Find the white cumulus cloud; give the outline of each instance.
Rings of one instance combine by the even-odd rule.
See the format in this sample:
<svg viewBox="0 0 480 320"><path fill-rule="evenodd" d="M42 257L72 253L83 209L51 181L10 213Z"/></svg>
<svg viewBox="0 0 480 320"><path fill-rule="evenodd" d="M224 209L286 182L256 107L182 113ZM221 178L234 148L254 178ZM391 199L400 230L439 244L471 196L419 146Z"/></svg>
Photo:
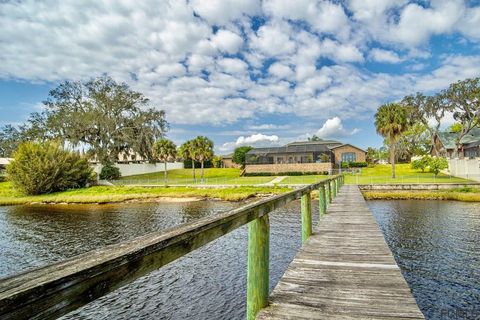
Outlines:
<svg viewBox="0 0 480 320"><path fill-rule="evenodd" d="M350 131L346 130L343 125L341 119L338 117L333 117L335 118L328 119L323 125L317 132L316 135L321 138L337 138L355 134L360 131L358 130L360 129L355 128Z"/></svg>

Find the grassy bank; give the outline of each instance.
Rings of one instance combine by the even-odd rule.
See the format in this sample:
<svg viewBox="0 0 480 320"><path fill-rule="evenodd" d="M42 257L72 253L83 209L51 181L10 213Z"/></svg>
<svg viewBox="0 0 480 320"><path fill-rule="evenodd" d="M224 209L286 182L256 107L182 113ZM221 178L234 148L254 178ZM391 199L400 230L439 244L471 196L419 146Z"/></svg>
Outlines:
<svg viewBox="0 0 480 320"><path fill-rule="evenodd" d="M436 190L373 190L364 191L362 192L366 200L397 200L404 199L427 200L433 199L436 200L451 200L471 202L480 202L480 189L465 187L458 189Z"/></svg>
<svg viewBox="0 0 480 320"><path fill-rule="evenodd" d="M284 187L237 187L217 189L205 189L182 187L156 187L150 188L121 186L109 187L97 186L43 195L33 196L25 196L15 191L10 182L4 182L0 184L0 205L9 205L39 203L67 203L71 204L90 203L102 203L123 202L133 200L152 200L163 197L174 198L207 198L231 201L238 201L259 195L266 195L283 193L292 190Z"/></svg>
<svg viewBox="0 0 480 320"><path fill-rule="evenodd" d="M264 177L240 177L240 169L234 168L207 168L204 172L204 180L201 184L212 185L251 185L267 183L275 178L274 176ZM123 177L118 181L114 182L117 184L134 185L134 184L143 185L164 185L164 172L156 172L154 173L142 174ZM192 169L177 169L168 171L168 185L187 185L200 184L200 176L201 169L196 168L196 181L193 180Z"/></svg>
<svg viewBox="0 0 480 320"><path fill-rule="evenodd" d="M345 179L346 184L398 184L421 183L468 183L472 181L465 179L442 174L436 176L432 173L428 172L421 172L421 170L417 170L411 169L410 164L395 164L396 176L395 180L391 178L391 165L377 165L371 168L362 168L361 174L348 174Z"/></svg>

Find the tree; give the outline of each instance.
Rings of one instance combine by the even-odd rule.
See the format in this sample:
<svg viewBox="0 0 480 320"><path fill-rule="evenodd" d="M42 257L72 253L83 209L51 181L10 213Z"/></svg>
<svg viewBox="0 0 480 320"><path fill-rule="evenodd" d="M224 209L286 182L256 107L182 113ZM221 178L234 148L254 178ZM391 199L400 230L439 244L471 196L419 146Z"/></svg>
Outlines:
<svg viewBox="0 0 480 320"><path fill-rule="evenodd" d="M454 133L458 133L462 131L462 124L457 122L455 123L454 123L450 126L448 130L450 131L448 132Z"/></svg>
<svg viewBox="0 0 480 320"><path fill-rule="evenodd" d="M413 161L412 160L411 167L411 168L416 170L420 169L423 172L425 172L425 169L429 166L431 157L428 155L426 155L421 158Z"/></svg>
<svg viewBox="0 0 480 320"><path fill-rule="evenodd" d="M390 160L392 167L392 178L395 178L395 145L400 135L408 129L407 112L407 108L397 103L388 103L390 104L385 104L379 107L375 116L375 125L377 132L381 135L388 141L390 148Z"/></svg>
<svg viewBox="0 0 480 320"><path fill-rule="evenodd" d="M183 160L191 160L192 166L193 181L196 181L195 165L196 153L195 155L196 150L195 149L194 140L190 140L185 142L180 146L178 152Z"/></svg>
<svg viewBox="0 0 480 320"><path fill-rule="evenodd" d="M401 104L409 108L408 122L412 125L416 123L420 122L430 134L431 145L437 155L438 152L434 139L440 129L442 119L444 118L447 111L447 107L444 100L441 95L430 96L426 96L421 93L415 93L417 94L404 97Z"/></svg>
<svg viewBox="0 0 480 320"><path fill-rule="evenodd" d="M368 147L367 149L366 156L366 162L369 163L374 163L377 158L377 153L378 153L377 149L376 149L372 147Z"/></svg>
<svg viewBox="0 0 480 320"><path fill-rule="evenodd" d="M448 89L443 91L441 95L442 96L449 111L454 113L453 114L454 119L462 126L457 128L460 129L456 138L456 147L455 154L458 155L458 150L460 150L462 145L461 142L462 138L469 133L472 129L478 125L480 118L480 77L476 78L459 81L450 85Z"/></svg>
<svg viewBox="0 0 480 320"><path fill-rule="evenodd" d="M11 157L14 152L18 148L19 144L23 141L23 138L20 130L11 125L7 125L0 129L0 157L4 157L8 158Z"/></svg>
<svg viewBox="0 0 480 320"><path fill-rule="evenodd" d="M220 156L214 156L212 159L212 164L214 168L221 168L222 164L222 157Z"/></svg>
<svg viewBox="0 0 480 320"><path fill-rule="evenodd" d="M94 174L88 163L87 159L74 152L65 149L59 144L55 142L45 142L41 143L31 142L26 142L19 145L18 149L14 154L14 158L7 167L7 173L15 188L19 189L24 193L30 195L34 195L83 187L93 180Z"/></svg>
<svg viewBox="0 0 480 320"><path fill-rule="evenodd" d="M429 163L429 165L430 171L434 173L435 174L435 178L440 172L440 171L448 168L448 162L446 158L440 157L431 157Z"/></svg>
<svg viewBox="0 0 480 320"><path fill-rule="evenodd" d="M121 152L135 152L149 160L153 159L153 145L156 140L162 137L168 125L165 119L164 111L149 107L149 100L140 93L132 90L124 83L118 83L109 77L101 77L84 82L73 82L67 81L50 91L48 99L44 103L47 110L41 114L35 114L28 128L34 135L41 135L60 139L75 147L81 145L87 145L90 155L96 155L102 164L115 162Z"/></svg>
<svg viewBox="0 0 480 320"><path fill-rule="evenodd" d="M322 139L316 135L314 134L313 136L308 138L308 141L321 141Z"/></svg>
<svg viewBox="0 0 480 320"><path fill-rule="evenodd" d="M232 161L237 164L241 165L242 169L245 167L246 163L246 153L247 153L254 148L250 146L243 146L235 148L232 158Z"/></svg>
<svg viewBox="0 0 480 320"><path fill-rule="evenodd" d="M397 159L400 158L404 159L406 161L410 161L412 156L421 156L427 154L432 147L431 143L431 139L429 131L425 125L419 122L408 127L408 128L399 138L396 144L397 155Z"/></svg>
<svg viewBox="0 0 480 320"><path fill-rule="evenodd" d="M204 175L204 162L211 159L214 155L213 148L214 145L212 141L206 137L202 136L197 136L193 141L193 147L194 151L195 159L201 163L201 180L203 183Z"/></svg>
<svg viewBox="0 0 480 320"><path fill-rule="evenodd" d="M159 140L155 143L153 150L155 158L163 162L164 164L164 181L165 187L167 184L167 162L170 161L174 160L177 154L177 148L175 144L170 140L164 138Z"/></svg>

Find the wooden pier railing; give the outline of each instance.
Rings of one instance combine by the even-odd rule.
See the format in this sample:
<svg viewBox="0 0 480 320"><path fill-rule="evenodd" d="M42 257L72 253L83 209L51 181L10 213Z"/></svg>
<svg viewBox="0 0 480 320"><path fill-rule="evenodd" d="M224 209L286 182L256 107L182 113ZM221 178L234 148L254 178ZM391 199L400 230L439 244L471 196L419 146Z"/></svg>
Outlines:
<svg viewBox="0 0 480 320"><path fill-rule="evenodd" d="M0 280L0 319L50 319L59 317L117 289L240 227L248 223L247 315L247 319L254 319L258 311L267 305L269 291L269 212L281 207L294 200L301 198L302 242L306 240L312 233L311 192L319 189L319 215L325 214L328 204L337 193L345 178L340 175L279 195L250 204L234 210L200 219L196 221L89 252L67 260L8 277Z"/></svg>

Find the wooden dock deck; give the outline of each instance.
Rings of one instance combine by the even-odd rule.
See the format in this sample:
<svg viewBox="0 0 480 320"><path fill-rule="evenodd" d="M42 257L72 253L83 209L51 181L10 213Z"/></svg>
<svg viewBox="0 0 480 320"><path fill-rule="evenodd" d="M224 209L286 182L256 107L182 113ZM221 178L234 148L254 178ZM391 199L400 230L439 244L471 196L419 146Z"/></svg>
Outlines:
<svg viewBox="0 0 480 320"><path fill-rule="evenodd" d="M311 236L298 253L275 288L269 300L269 306L257 313L257 319L389 319L424 319L398 266L395 261L382 233L357 186L353 185L344 185Z"/></svg>

